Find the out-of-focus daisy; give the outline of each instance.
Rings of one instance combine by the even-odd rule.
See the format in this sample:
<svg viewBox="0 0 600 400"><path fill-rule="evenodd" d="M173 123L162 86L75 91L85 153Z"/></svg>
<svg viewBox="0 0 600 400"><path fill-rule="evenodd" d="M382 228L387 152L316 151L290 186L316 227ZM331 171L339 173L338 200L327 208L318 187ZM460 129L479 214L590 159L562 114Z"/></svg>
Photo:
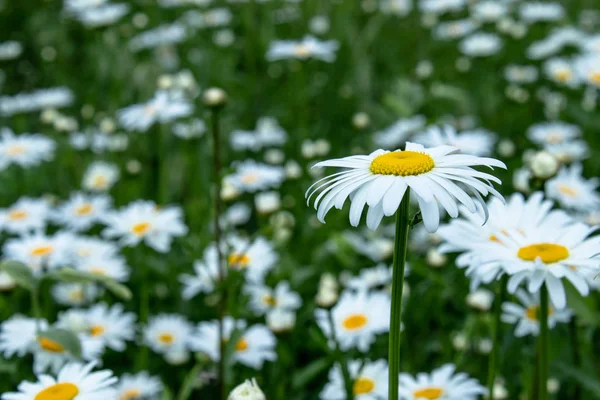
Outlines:
<svg viewBox="0 0 600 400"><path fill-rule="evenodd" d="M334 336L338 341L341 349L345 351L355 347L361 351L366 352L374 341L376 335L389 331L389 318L391 299L386 293L371 293L359 292L355 294L345 292L331 311L334 325L332 328L329 320L328 311L321 309L315 311L316 322L331 342Z"/></svg>
<svg viewBox="0 0 600 400"><path fill-rule="evenodd" d="M95 192L104 192L110 190L114 184L118 181L120 175L119 168L113 164L100 161L96 161L89 165L84 174L82 185L84 189Z"/></svg>
<svg viewBox="0 0 600 400"><path fill-rule="evenodd" d="M3 271L0 271L0 292L13 290L17 285L13 278L12 279L10 275Z"/></svg>
<svg viewBox="0 0 600 400"><path fill-rule="evenodd" d="M589 156L589 147L586 141L580 140L575 140L566 142L551 144L545 146L543 149L552 155L560 162L564 164L568 164L574 162L581 161Z"/></svg>
<svg viewBox="0 0 600 400"><path fill-rule="evenodd" d="M486 393L486 389L475 379L470 377L465 373L455 373L456 367L451 364L447 364L429 373L419 373L414 377L408 374L402 373L400 375L399 395L401 400L476 400Z"/></svg>
<svg viewBox="0 0 600 400"><path fill-rule="evenodd" d="M194 119L188 123L178 123L174 124L172 130L174 135L182 139L191 139L198 138L204 135L206 131L206 125L203 120L198 119Z"/></svg>
<svg viewBox="0 0 600 400"><path fill-rule="evenodd" d="M355 360L348 362L348 371L353 382L352 387L353 395L356 400L377 400L386 398L388 393L388 366L386 361L382 360L371 362L365 362ZM339 364L337 364L329 371L329 381L319 395L319 399L324 400L346 400L346 392L344 378Z"/></svg>
<svg viewBox="0 0 600 400"><path fill-rule="evenodd" d="M70 363L61 368L56 378L48 375L38 375L38 382L33 382L23 381L18 387L18 392L10 392L2 394L2 400L103 400L116 398L116 392L113 387L118 380L113 375L112 371L104 370L92 372L97 363L92 362L85 365L77 363Z"/></svg>
<svg viewBox="0 0 600 400"><path fill-rule="evenodd" d="M111 25L117 22L129 12L130 8L128 4L119 3L117 4L108 4L90 9L84 10L76 14L75 18L81 22L85 26L89 28L96 28Z"/></svg>
<svg viewBox="0 0 600 400"><path fill-rule="evenodd" d="M21 197L18 201L8 208L4 209L0 209L0 229L4 230L10 233L17 234L25 234L34 231L41 231L45 229L47 221L50 215L50 207L47 201L43 199L35 199L27 197Z"/></svg>
<svg viewBox="0 0 600 400"><path fill-rule="evenodd" d="M252 212L252 208L245 203L239 202L232 205L223 213L221 222L224 227L231 226L235 226L242 225L248 222L250 218Z"/></svg>
<svg viewBox="0 0 600 400"><path fill-rule="evenodd" d="M136 35L129 42L129 47L134 53L145 49L155 48L159 46L176 44L182 42L187 39L188 35L186 30L186 26L178 22L167 24L160 25L150 30L147 30Z"/></svg>
<svg viewBox="0 0 600 400"><path fill-rule="evenodd" d="M535 66L527 65L516 65L512 64L505 67L504 71L504 75L506 80L512 83L519 84L528 84L537 81L538 75L538 71Z"/></svg>
<svg viewBox="0 0 600 400"><path fill-rule="evenodd" d="M300 41L286 40L279 40L273 41L270 45L266 56L267 60L272 61L287 59L299 59L303 60L312 58L328 62L334 62L339 45L336 40L322 41L311 36L307 36Z"/></svg>
<svg viewBox="0 0 600 400"><path fill-rule="evenodd" d="M600 204L600 195L596 190L600 184L599 178L585 179L582 175L583 168L581 164L574 164L569 167L562 167L555 177L546 182L545 187L545 191L548 197L555 199L564 207L581 211L585 211L591 208L597 208Z"/></svg>
<svg viewBox="0 0 600 400"><path fill-rule="evenodd" d="M229 268L236 269L243 271L247 280L255 283L262 282L267 273L270 271L278 260L278 256L274 249L272 244L263 237L259 237L252 241L238 236L231 236L227 238L227 246L229 252L224 253Z"/></svg>
<svg viewBox="0 0 600 400"><path fill-rule="evenodd" d="M533 142L541 145L561 143L577 138L581 135L581 131L579 127L575 125L562 122L545 122L533 125L528 129L527 134L528 138Z"/></svg>
<svg viewBox="0 0 600 400"><path fill-rule="evenodd" d="M438 203L454 218L458 216L458 202L462 203L472 213L478 212L477 203L487 214L487 209L482 197L490 193L499 198L503 198L493 187L489 181L500 183L499 179L489 174L475 170L471 166L506 167L503 163L497 160L456 153L458 148L450 146L443 146L427 149L421 145L408 142L404 151L398 150L392 152L378 150L366 156L352 156L318 163L315 167L325 167L329 166L346 168L346 170L324 178L318 181L309 188L306 194L309 202L313 194L323 189L315 200L315 207L318 211L317 216L322 223L326 214L334 207L341 209L346 199L351 196L350 224L357 227L364 209L368 204L367 225L370 229L376 229L384 216L390 216L395 213L408 187L412 189L413 195L418 201L425 226L429 232L434 232L438 226L440 217ZM463 184L463 188L459 187L455 182ZM469 192L477 198L471 199Z"/></svg>
<svg viewBox="0 0 600 400"><path fill-rule="evenodd" d="M3 250L4 256L9 259L19 261L24 263L37 273L41 272L42 268L55 268L67 265L69 258L68 250L71 236L60 232L52 236L47 236L38 232L34 234L21 237L22 238L8 240L4 245Z"/></svg>
<svg viewBox="0 0 600 400"><path fill-rule="evenodd" d="M56 88L41 89L28 93L21 93L11 96L0 96L0 116L9 116L21 113L30 112L48 109L54 109L68 106L72 104L74 99L73 91L65 87L54 87ZM37 144L43 144L41 142Z"/></svg>
<svg viewBox="0 0 600 400"><path fill-rule="evenodd" d="M494 1L486 0L473 4L471 12L471 16L480 21L489 22L493 22L497 21L503 17L508 13L508 8L507 4L501 3Z"/></svg>
<svg viewBox="0 0 600 400"><path fill-rule="evenodd" d="M403 146L408 138L416 131L424 127L426 121L424 117L419 115L409 118L398 120L390 126L374 134L374 143L383 148L391 148L401 146Z"/></svg>
<svg viewBox="0 0 600 400"><path fill-rule="evenodd" d="M502 304L503 313L501 318L504 323L516 324L515 333L516 338L531 335L537 336L539 333L539 315L540 307L539 294L531 294L521 290L517 290L515 294L521 304L506 302ZM558 310L549 304L548 317L548 325L550 329L554 328L557 323L568 323L572 315L571 310L567 309Z"/></svg>
<svg viewBox="0 0 600 400"><path fill-rule="evenodd" d="M103 236L111 238L118 238L122 246L135 246L142 242L159 252L164 253L170 249L173 238L185 235L188 231L183 221L183 214L181 208L172 206L161 208L151 201L138 200L119 210L107 214L104 218L107 227L103 232Z"/></svg>
<svg viewBox="0 0 600 400"><path fill-rule="evenodd" d="M147 325L143 329L144 343L150 347L155 352L166 356L170 354L176 354L182 352L187 352L192 338L193 328L192 324L182 316L175 314L163 314L151 318Z"/></svg>
<svg viewBox="0 0 600 400"><path fill-rule="evenodd" d="M72 230L77 231L87 230L100 220L108 211L113 200L109 197L104 195L87 195L80 193L74 193L68 200L57 209L54 215L54 219L59 223Z"/></svg>
<svg viewBox="0 0 600 400"><path fill-rule="evenodd" d="M60 305L73 306L81 306L85 304L93 302L98 297L99 293L98 287L94 284L66 283L58 283L53 286L51 291L53 299Z"/></svg>
<svg viewBox="0 0 600 400"><path fill-rule="evenodd" d="M419 6L420 10L425 13L430 13L439 15L443 14L447 12L460 11L466 6L467 2L466 0L419 0Z"/></svg>
<svg viewBox="0 0 600 400"><path fill-rule="evenodd" d="M471 35L462 40L459 45L459 49L464 55L472 57L483 57L490 56L499 52L502 47L502 40L498 35L490 33L479 32Z"/></svg>
<svg viewBox="0 0 600 400"><path fill-rule="evenodd" d="M250 284L245 287L245 291L250 297L249 309L260 315L264 315L272 310L279 308L287 310L296 310L302 305L302 298L295 292L291 291L289 283L286 281L280 281L275 288L271 288L263 284Z"/></svg>
<svg viewBox="0 0 600 400"><path fill-rule="evenodd" d="M194 297L199 293L212 293L219 278L219 270L217 250L216 246L212 245L205 250L205 253L203 259L194 262L194 275L186 274L180 275L179 280L183 284L182 295L184 299L188 300Z"/></svg>
<svg viewBox="0 0 600 400"><path fill-rule="evenodd" d="M31 349L33 340L35 340L38 326L42 329L47 328L47 322L43 320L36 321L35 319L26 317L19 315L15 315L2 322L0 330L0 351L6 358L10 358L16 355L21 358L25 356Z"/></svg>
<svg viewBox="0 0 600 400"><path fill-rule="evenodd" d="M347 286L352 289L368 291L371 290L384 287L390 284L392 279L392 268L385 264L378 264L377 266L361 270L358 276L352 278L347 282Z"/></svg>
<svg viewBox="0 0 600 400"><path fill-rule="evenodd" d="M83 236L75 236L72 240L70 246L70 252L74 258L74 262L79 262L89 258L109 258L117 256L120 250L118 246L112 242L100 238Z"/></svg>
<svg viewBox="0 0 600 400"><path fill-rule="evenodd" d="M364 255L373 261L378 262L390 257L393 253L393 240L379 235L374 235L372 231L368 230L360 233L348 230L343 233L343 237L353 248L358 253Z"/></svg>
<svg viewBox="0 0 600 400"><path fill-rule="evenodd" d="M529 23L557 21L563 18L565 14L565 10L561 4L556 2L543 2L529 1L522 4L519 9L519 13L522 20Z"/></svg>
<svg viewBox="0 0 600 400"><path fill-rule="evenodd" d="M119 378L119 382L115 387L116 395L116 399L121 400L154 399L159 397L163 389L163 385L160 379L150 375L147 371L143 371L136 374L125 374Z"/></svg>
<svg viewBox="0 0 600 400"><path fill-rule="evenodd" d="M475 31L479 26L479 24L471 19L461 19L463 20L445 21L440 23L435 27L433 31L433 35L436 39L441 40L451 40L461 38Z"/></svg>
<svg viewBox="0 0 600 400"><path fill-rule="evenodd" d="M51 161L54 157L54 152L56 145L54 141L40 134L25 134L15 135L9 128L2 128L0 138L0 170L5 169L11 165L15 164L25 168L39 165L45 161Z"/></svg>
<svg viewBox="0 0 600 400"><path fill-rule="evenodd" d="M118 112L118 117L121 124L125 129L132 131L146 132L155 122L166 123L179 118L189 116L193 110L192 105L179 92L160 91L157 92L153 98L144 104L134 105L123 109Z"/></svg>
<svg viewBox="0 0 600 400"><path fill-rule="evenodd" d="M96 275L113 279L120 282L124 282L128 280L130 272L130 268L128 267L124 258L120 257L101 257L86 257L75 265L76 269Z"/></svg>
<svg viewBox="0 0 600 400"><path fill-rule="evenodd" d="M571 87L577 87L581 82L578 75L575 70L572 62L562 58L549 58L543 65L545 75L551 80L557 83Z"/></svg>
<svg viewBox="0 0 600 400"><path fill-rule="evenodd" d="M580 79L584 82L594 87L600 87L600 55L596 54L587 54L589 55L580 56L574 60L574 66Z"/></svg>
<svg viewBox="0 0 600 400"><path fill-rule="evenodd" d="M465 131L458 133L455 128L449 125L433 126L425 131L415 136L413 140L427 147L435 147L445 145L449 145L458 148L462 154L469 154L477 156L489 156L492 152L497 138L494 133L481 129L469 131Z"/></svg>
<svg viewBox="0 0 600 400"><path fill-rule="evenodd" d="M254 160L247 160L238 164L234 173L225 177L225 183L232 185L236 189L240 192L248 192L252 193L258 191L270 188L278 188L284 180L285 176L283 168L276 166L272 166L255 162Z"/></svg>
<svg viewBox="0 0 600 400"><path fill-rule="evenodd" d="M413 5L411 0L380 0L379 8L382 13L402 17L408 15L412 9Z"/></svg>
<svg viewBox="0 0 600 400"><path fill-rule="evenodd" d="M265 147L280 146L286 142L287 138L287 134L278 123L276 119L268 117L263 117L258 120L256 128L254 131L250 131L236 130L231 133L230 138L231 145L233 149L238 151L247 150L257 151Z"/></svg>
<svg viewBox="0 0 600 400"><path fill-rule="evenodd" d="M275 350L276 340L271 331L263 325L254 325L248 328L246 322L242 320L235 320L230 317L223 318L223 338L227 342L235 330L243 332L235 344L235 350L232 356L232 362L237 362L255 369L261 369L265 361L274 361L277 357ZM194 351L200 351L205 353L214 361L218 361L220 345L218 321L212 321L210 322L203 322L198 325L196 334L194 336L191 346Z"/></svg>
<svg viewBox="0 0 600 400"><path fill-rule="evenodd" d="M5 42L0 42L0 61L5 61L15 59L21 55L23 48L22 44L16 41L7 41Z"/></svg>

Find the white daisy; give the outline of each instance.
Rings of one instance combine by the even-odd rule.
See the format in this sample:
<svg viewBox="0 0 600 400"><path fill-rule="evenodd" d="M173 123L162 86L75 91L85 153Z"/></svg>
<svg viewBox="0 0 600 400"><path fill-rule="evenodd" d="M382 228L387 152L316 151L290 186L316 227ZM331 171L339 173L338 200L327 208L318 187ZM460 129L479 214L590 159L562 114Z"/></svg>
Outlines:
<svg viewBox="0 0 600 400"><path fill-rule="evenodd" d="M574 60L574 66L580 79L584 82L594 87L600 87L600 54L588 54L579 57Z"/></svg>
<svg viewBox="0 0 600 400"><path fill-rule="evenodd" d="M240 363L255 369L261 369L265 361L275 361L277 358L277 353L275 352L276 340L272 332L265 325L254 325L248 328L245 320L235 320L230 317L225 317L223 321L223 339L227 342L235 330L243 331L236 343L235 348L231 361L234 363ZM198 325L196 334L191 345L194 351L200 351L206 353L214 362L220 359L219 353L220 345L218 321L212 321L210 322L203 322Z"/></svg>
<svg viewBox="0 0 600 400"><path fill-rule="evenodd" d="M486 22L494 22L499 20L507 14L509 10L507 4L500 3L495 1L487 0L473 4L471 12L472 17L478 20Z"/></svg>
<svg viewBox="0 0 600 400"><path fill-rule="evenodd" d="M332 63L335 59L337 51L339 47L339 43L335 40L325 41L321 41L311 36L306 36L301 41L283 40L279 40L273 41L270 45L266 56L267 60L272 61L287 59L299 59L303 60L312 58Z"/></svg>
<svg viewBox="0 0 600 400"><path fill-rule="evenodd" d="M203 259L194 262L194 275L186 274L180 275L179 280L183 284L182 295L184 299L188 300L194 297L199 293L212 293L219 278L219 270L217 250L216 246L212 245L205 250L205 253Z"/></svg>
<svg viewBox="0 0 600 400"><path fill-rule="evenodd" d="M438 202L454 218L458 216L458 202L462 203L472 213L477 212L477 203L488 213L482 197L490 193L502 200L502 196L491 185L490 181L500 183L499 179L492 175L475 170L471 166L506 167L503 163L495 159L478 157L456 153L459 149L449 146L443 146L427 149L421 145L408 142L405 150L388 151L378 150L367 156L353 156L317 163L316 167L332 166L348 169L324 178L318 181L309 188L306 194L309 202L313 194L324 188L315 200L315 209L318 209L317 216L322 223L327 212L334 207L341 209L346 199L351 196L350 219L351 225L358 226L365 204L369 206L367 217L367 226L371 229L376 229L384 216L390 216L395 213L408 187L412 189L419 204L424 223L428 231L433 232L438 228L440 216ZM459 187L455 182L464 184L464 188ZM469 192L477 198L471 199Z"/></svg>
<svg viewBox="0 0 600 400"><path fill-rule="evenodd" d="M278 259L278 255L274 249L272 244L263 237L259 237L251 241L248 239L237 236L231 236L226 239L228 252L224 253L228 264L229 268L241 270L244 272L246 278L249 282L258 283L264 281L265 276L274 266Z"/></svg>
<svg viewBox="0 0 600 400"><path fill-rule="evenodd" d="M533 142L540 145L546 145L566 142L581 136L581 131L578 126L562 122L545 122L533 125L528 129L527 134L528 138Z"/></svg>
<svg viewBox="0 0 600 400"><path fill-rule="evenodd" d="M231 185L240 192L248 192L252 193L258 191L270 188L278 188L285 179L285 174L283 168L264 164L258 163L253 160L247 160L238 164L234 173L225 177L225 183Z"/></svg>
<svg viewBox="0 0 600 400"><path fill-rule="evenodd" d="M18 58L21 54L23 49L23 45L19 42L15 41L8 41L4 42L0 42L0 61L12 60Z"/></svg>
<svg viewBox="0 0 600 400"><path fill-rule="evenodd" d="M62 267L68 264L69 260L69 255L68 251L70 243L71 234L59 232L52 236L47 236L41 233L35 233L31 235L27 235L17 239L8 240L3 247L3 253L6 258L22 262L29 266L35 273L41 273L43 268L55 268Z"/></svg>
<svg viewBox="0 0 600 400"><path fill-rule="evenodd" d="M91 372L96 365L95 361L86 365L75 363L68 364L61 368L56 378L48 375L42 375L38 376L38 382L31 382L23 381L18 387L19 392L4 393L1 400L61 400L65 399L74 400L104 400L116 398L116 393L113 387L117 380L113 375L112 371L104 370Z"/></svg>
<svg viewBox="0 0 600 400"><path fill-rule="evenodd" d="M73 306L81 306L85 304L90 303L97 299L100 293L98 287L94 284L66 283L58 283L53 286L51 291L53 299L60 305Z"/></svg>
<svg viewBox="0 0 600 400"><path fill-rule="evenodd" d="M10 275L3 271L0 271L0 292L5 291L9 291L13 289L18 285Z"/></svg>
<svg viewBox="0 0 600 400"><path fill-rule="evenodd" d="M586 141L582 140L574 140L572 141L545 145L544 150L551 154L560 162L564 164L568 164L577 161L581 161L589 156L589 147Z"/></svg>
<svg viewBox="0 0 600 400"><path fill-rule="evenodd" d="M506 302L502 304L503 313L501 318L504 323L516 324L515 333L515 337L521 337L529 335L537 336L539 333L539 314L540 308L539 293L534 294L530 294L522 290L517 290L515 294L521 304ZM572 311L568 309L557 310L551 305L549 305L548 316L548 325L550 329L554 328L557 323L568 323L572 315Z"/></svg>
<svg viewBox="0 0 600 400"><path fill-rule="evenodd" d="M380 360L372 362L365 362L355 360L348 362L348 371L353 382L352 387L353 395L356 400L378 400L387 398L388 392L388 366L386 360ZM346 400L346 392L344 378L339 364L337 364L329 371L329 381L319 395L319 399L324 400Z"/></svg>
<svg viewBox="0 0 600 400"><path fill-rule="evenodd" d="M583 211L596 208L600 205L600 194L596 191L600 183L598 178L585 179L582 175L582 168L581 164L574 164L569 167L562 167L556 176L545 183L545 191L548 197L555 199L564 207L576 210Z"/></svg>
<svg viewBox="0 0 600 400"><path fill-rule="evenodd" d="M392 268L385 264L378 264L377 266L361 270L358 276L351 278L347 283L347 287L355 290L364 291L368 291L388 286L392 280ZM405 266L406 269L409 266ZM405 275L407 273L405 269Z"/></svg>
<svg viewBox="0 0 600 400"><path fill-rule="evenodd" d="M546 75L549 79L557 83L570 87L577 87L581 81L575 70L572 62L563 58L551 58L544 62L543 68Z"/></svg>
<svg viewBox="0 0 600 400"><path fill-rule="evenodd" d="M155 122L167 123L179 118L189 116L193 111L193 107L180 92L161 91L156 92L153 98L144 104L134 105L123 109L118 112L118 117L121 124L127 130L131 131L146 132Z"/></svg>
<svg viewBox="0 0 600 400"><path fill-rule="evenodd" d="M455 373L456 367L451 364L447 364L429 373L419 373L414 377L408 374L400 373L399 392L400 400L475 400L486 393L486 389L475 379L471 378L465 373Z"/></svg>
<svg viewBox="0 0 600 400"><path fill-rule="evenodd" d="M73 193L69 199L57 209L54 215L54 219L59 223L75 231L82 231L91 228L95 223L99 222L104 215L108 212L112 202L110 197L103 195L87 195L80 193Z"/></svg>
<svg viewBox="0 0 600 400"><path fill-rule="evenodd" d="M538 71L537 67L530 65L520 65L510 64L505 67L504 71L504 75L506 80L512 83L519 84L527 84L532 83L537 81L538 77Z"/></svg>
<svg viewBox="0 0 600 400"><path fill-rule="evenodd" d="M560 3L528 1L520 5L519 13L522 20L526 22L532 23L544 21L544 22L557 21L563 18L565 14L565 11L563 7Z"/></svg>
<svg viewBox="0 0 600 400"><path fill-rule="evenodd" d="M130 8L129 4L120 3L118 4L109 4L91 9L82 11L76 14L75 18L81 22L85 26L89 28L96 28L111 25L117 22L129 12Z"/></svg>
<svg viewBox="0 0 600 400"><path fill-rule="evenodd" d="M425 146L430 147L435 147L445 145L453 146L459 149L462 154L469 154L477 156L489 156L492 152L497 138L495 134L484 129L480 129L458 133L455 128L449 125L433 126L416 136L412 139L420 143Z"/></svg>
<svg viewBox="0 0 600 400"><path fill-rule="evenodd" d="M503 45L502 40L498 35L491 33L478 32L471 35L462 40L459 44L459 49L464 55L472 57L484 57L493 55L499 52Z"/></svg>
<svg viewBox="0 0 600 400"><path fill-rule="evenodd" d="M16 355L21 358L31 351L32 345L36 338L38 326L42 329L47 329L48 324L46 320L40 320L36 321L35 319L19 315L15 315L2 322L0 330L0 350L5 358L10 358Z"/></svg>
<svg viewBox="0 0 600 400"><path fill-rule="evenodd" d="M258 119L256 129L253 131L236 130L231 133L230 138L230 142L233 149L237 151L247 150L258 151L266 147L281 146L287 141L287 134L278 123L276 119L267 117Z"/></svg>
<svg viewBox="0 0 600 400"><path fill-rule="evenodd" d="M143 242L155 250L162 253L169 251L173 239L187 234L187 228L183 222L183 213L179 207L171 206L160 208L152 201L138 200L119 210L107 214L103 219L107 226L102 233L105 237L118 238L121 245L132 247Z"/></svg>
<svg viewBox="0 0 600 400"><path fill-rule="evenodd" d="M116 399L121 400L131 400L146 399L150 400L159 398L159 397L163 390L163 385L161 381L158 377L152 376L146 371L143 371L136 374L126 374L120 377L119 381L115 388L116 392Z"/></svg>
<svg viewBox="0 0 600 400"><path fill-rule="evenodd" d="M341 350L345 351L355 347L365 353L374 341L377 334L389 332L389 320L391 300L388 295L380 292L372 293L359 292L355 294L346 291L340 297L339 301L331 310L334 326L332 327L329 320L328 311L319 308L315 312L316 322L329 340L331 346L334 336L339 343Z"/></svg>
<svg viewBox="0 0 600 400"><path fill-rule="evenodd" d="M85 319L87 324L89 336L94 339L100 341L107 347L115 351L124 352L126 345L126 341L132 341L134 338L135 321L136 317L134 313L125 312L123 306L119 304L115 304L109 308L105 303L100 303L91 307L85 311Z"/></svg>
<svg viewBox="0 0 600 400"><path fill-rule="evenodd" d="M73 103L74 97L73 92L69 89L65 87L54 87L56 88L41 89L28 93L21 93L11 96L0 96L0 116L10 116L16 114L36 111L48 109L54 109L69 106Z"/></svg>
<svg viewBox="0 0 600 400"><path fill-rule="evenodd" d="M35 231L41 231L45 229L47 221L50 215L50 207L48 203L45 199L35 199L27 197L21 197L18 201L8 208L4 209L0 209L0 228L10 233L22 235Z"/></svg>
<svg viewBox="0 0 600 400"><path fill-rule="evenodd" d="M96 275L110 278L119 282L124 282L128 280L130 273L130 268L127 266L126 261L123 257L105 257L101 256L99 257L86 257L76 264L76 269Z"/></svg>
<svg viewBox="0 0 600 400"><path fill-rule="evenodd" d="M469 18L460 20L448 21L441 22L434 28L433 33L434 38L441 40L451 40L461 38L473 32L478 28L480 24L476 21Z"/></svg>
<svg viewBox="0 0 600 400"><path fill-rule="evenodd" d="M295 292L291 291L288 281L280 281L275 288L271 288L263 284L249 284L244 289L245 293L250 296L249 309L253 311L259 315L263 315L275 309L296 310L302 305L302 298Z"/></svg>
<svg viewBox="0 0 600 400"><path fill-rule="evenodd" d="M95 237L75 236L71 242L70 250L75 262L79 262L89 258L111 258L117 256L120 250L118 246L112 242Z"/></svg>
<svg viewBox="0 0 600 400"><path fill-rule="evenodd" d="M158 47L167 48L175 44L182 42L187 39L188 36L185 25L179 22L175 22L171 24L163 24L149 30L139 33L129 41L129 48L134 52L138 52L145 49L149 49Z"/></svg>
<svg viewBox="0 0 600 400"><path fill-rule="evenodd" d="M98 161L96 161L89 165L84 174L83 178L82 187L87 190L94 192L105 192L111 189L118 180L120 175L119 168L114 164Z"/></svg>
<svg viewBox="0 0 600 400"><path fill-rule="evenodd" d="M26 134L15 135L9 128L2 128L0 138L0 170L4 170L11 165L15 164L25 168L39 165L45 161L51 161L54 157L54 152L56 145L54 141L40 134Z"/></svg>
<svg viewBox="0 0 600 400"><path fill-rule="evenodd" d="M385 14L403 17L409 14L413 7L412 0L380 0L379 7L380 11Z"/></svg>
<svg viewBox="0 0 600 400"><path fill-rule="evenodd" d="M348 242L356 252L370 258L372 261L377 262L387 259L393 254L393 239L382 237L369 230L365 230L358 232L348 230L343 232L342 236L344 240Z"/></svg>
<svg viewBox="0 0 600 400"><path fill-rule="evenodd" d="M144 343L148 346L155 352L166 356L173 353L186 352L188 351L192 337L193 327L191 323L182 316L175 314L162 314L151 318L143 330Z"/></svg>

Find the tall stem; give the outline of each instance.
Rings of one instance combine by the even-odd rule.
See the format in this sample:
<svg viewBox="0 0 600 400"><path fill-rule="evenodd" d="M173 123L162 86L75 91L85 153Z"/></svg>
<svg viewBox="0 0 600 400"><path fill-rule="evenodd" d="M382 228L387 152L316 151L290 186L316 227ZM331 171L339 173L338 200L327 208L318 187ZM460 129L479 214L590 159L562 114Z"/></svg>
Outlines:
<svg viewBox="0 0 600 400"><path fill-rule="evenodd" d="M540 325L539 348L540 353L538 358L539 362L539 400L548 400L547 384L549 373L548 341L549 335L548 325L549 303L548 290L545 284L541 286L540 305L540 314L539 321Z"/></svg>
<svg viewBox="0 0 600 400"><path fill-rule="evenodd" d="M39 297L39 283L38 281L30 291L31 302L32 312L36 322L36 328L38 332L40 329L41 311Z"/></svg>
<svg viewBox="0 0 600 400"><path fill-rule="evenodd" d="M226 370L225 352L224 323L224 318L227 307L227 295L225 286L223 284L226 274L225 267L223 263L221 244L220 216L221 214L221 164L219 108L212 108L211 122L212 124L213 148L213 178L214 190L213 195L214 217L214 236L217 250L218 276L221 289L221 299L218 306L220 355L219 360L219 379L218 381L219 399L224 400L227 394L225 386L226 384L225 376Z"/></svg>
<svg viewBox="0 0 600 400"><path fill-rule="evenodd" d="M388 353L389 363L389 400L398 400L401 334L402 293L403 289L409 227L409 211L410 189L408 187L399 207L397 212L393 264L392 292L390 324L389 345Z"/></svg>
<svg viewBox="0 0 600 400"><path fill-rule="evenodd" d="M580 348L578 331L577 322L577 316L572 316L569 326L569 330L571 341L572 361L575 368L578 369L581 367L581 355L579 350ZM571 399L574 400L581 400L581 388L580 384L576 381L574 381L572 390Z"/></svg>
<svg viewBox="0 0 600 400"><path fill-rule="evenodd" d="M504 274L499 283L496 299L494 306L493 327L493 348L489 358L488 371L488 391L490 400L494 398L493 394L497 368L501 333L501 306L506 295L508 275Z"/></svg>

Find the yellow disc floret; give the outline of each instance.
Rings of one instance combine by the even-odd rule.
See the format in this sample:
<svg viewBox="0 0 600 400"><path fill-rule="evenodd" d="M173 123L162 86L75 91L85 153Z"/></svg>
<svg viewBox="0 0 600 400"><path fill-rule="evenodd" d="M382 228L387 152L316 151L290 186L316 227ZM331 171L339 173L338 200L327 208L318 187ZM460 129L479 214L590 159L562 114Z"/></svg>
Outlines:
<svg viewBox="0 0 600 400"><path fill-rule="evenodd" d="M397 151L384 154L377 157L371 162L370 169L374 174L382 175L411 176L419 175L431 171L435 166L433 158L427 154L413 151Z"/></svg>
<svg viewBox="0 0 600 400"><path fill-rule="evenodd" d="M549 243L537 243L539 244L534 244L520 248L517 254L520 259L527 261L534 261L539 257L543 263L548 264L559 262L569 257L569 250L565 247L561 245Z"/></svg>

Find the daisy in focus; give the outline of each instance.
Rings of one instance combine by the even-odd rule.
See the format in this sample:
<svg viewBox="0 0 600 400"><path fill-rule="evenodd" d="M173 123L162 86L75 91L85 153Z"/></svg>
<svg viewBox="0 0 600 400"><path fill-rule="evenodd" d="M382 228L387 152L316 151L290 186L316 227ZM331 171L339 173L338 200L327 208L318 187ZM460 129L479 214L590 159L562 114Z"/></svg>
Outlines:
<svg viewBox="0 0 600 400"><path fill-rule="evenodd" d="M350 376L353 382L352 387L353 396L357 400L377 400L386 398L388 391L388 366L386 360L380 360L372 362L352 361L348 362L348 368ZM319 395L319 399L324 400L346 400L345 384L341 368L338 363L329 371L329 381Z"/></svg>
<svg viewBox="0 0 600 400"><path fill-rule="evenodd" d="M456 367L450 363L435 370L429 374L425 373L419 373L414 377L408 374L400 373L400 399L405 400L476 400L486 393L486 389L475 379L471 378L465 373L455 373Z"/></svg>
<svg viewBox="0 0 600 400"><path fill-rule="evenodd" d="M368 351L370 346L375 340L376 335L389 332L389 318L391 301L388 295L380 292L368 294L361 292L355 294L344 292L338 302L331 310L334 326L331 326L327 310L319 309L315 311L316 322L329 340L333 347L333 337L337 338L341 350L345 351L355 347L364 352Z"/></svg>
<svg viewBox="0 0 600 400"><path fill-rule="evenodd" d="M165 253L170 249L173 238L185 235L188 231L183 221L183 213L180 208L172 206L161 208L151 201L138 200L119 210L112 212L105 216L104 221L107 226L103 232L104 236L110 238L119 238L120 245L131 247L143 242L158 252Z"/></svg>
<svg viewBox="0 0 600 400"><path fill-rule="evenodd" d="M318 219L323 222L326 215L333 207L341 210L347 198L351 197L350 222L353 227L358 225L364 208L368 205L367 226L371 229L377 229L383 217L395 214L408 188L412 190L418 202L424 224L429 232L435 232L439 224L440 216L439 203L453 219L459 215L458 204L463 204L472 214L482 210L487 216L487 208L482 196L490 194L500 199L504 199L489 181L501 184L500 180L493 175L475 170L472 166L481 166L506 168L505 164L495 159L459 154L454 154L460 149L450 146L440 146L428 149L419 144L407 142L406 150L387 151L378 150L366 156L353 156L321 162L314 167L339 167L347 169L323 178L311 186L306 193L308 203L315 193L321 191L314 201Z"/></svg>
<svg viewBox="0 0 600 400"><path fill-rule="evenodd" d="M521 337L529 335L538 336L540 328L539 319L539 313L540 307L539 294L532 294L528 293L523 290L517 290L515 294L521 303L519 304L508 302L502 304L502 309L503 313L501 317L503 322L516 325L514 333L516 337ZM557 323L568 323L572 315L572 311L568 309L557 310L551 305L549 305L548 316L548 325L550 329L554 328Z"/></svg>
<svg viewBox="0 0 600 400"><path fill-rule="evenodd" d="M67 364L59 371L56 378L48 375L40 375L37 382L30 382L24 381L18 387L18 392L4 393L1 400L104 400L116 398L116 393L113 387L117 383L117 378L113 376L112 371L104 370L93 372L92 371L97 364L93 362L85 365L74 363Z"/></svg>
<svg viewBox="0 0 600 400"><path fill-rule="evenodd" d="M327 41L321 41L311 36L307 36L300 41L282 40L275 41L270 44L266 57L268 61L273 61L285 59L299 59L304 60L312 58L328 62L334 62L339 45L338 42L333 40Z"/></svg>

